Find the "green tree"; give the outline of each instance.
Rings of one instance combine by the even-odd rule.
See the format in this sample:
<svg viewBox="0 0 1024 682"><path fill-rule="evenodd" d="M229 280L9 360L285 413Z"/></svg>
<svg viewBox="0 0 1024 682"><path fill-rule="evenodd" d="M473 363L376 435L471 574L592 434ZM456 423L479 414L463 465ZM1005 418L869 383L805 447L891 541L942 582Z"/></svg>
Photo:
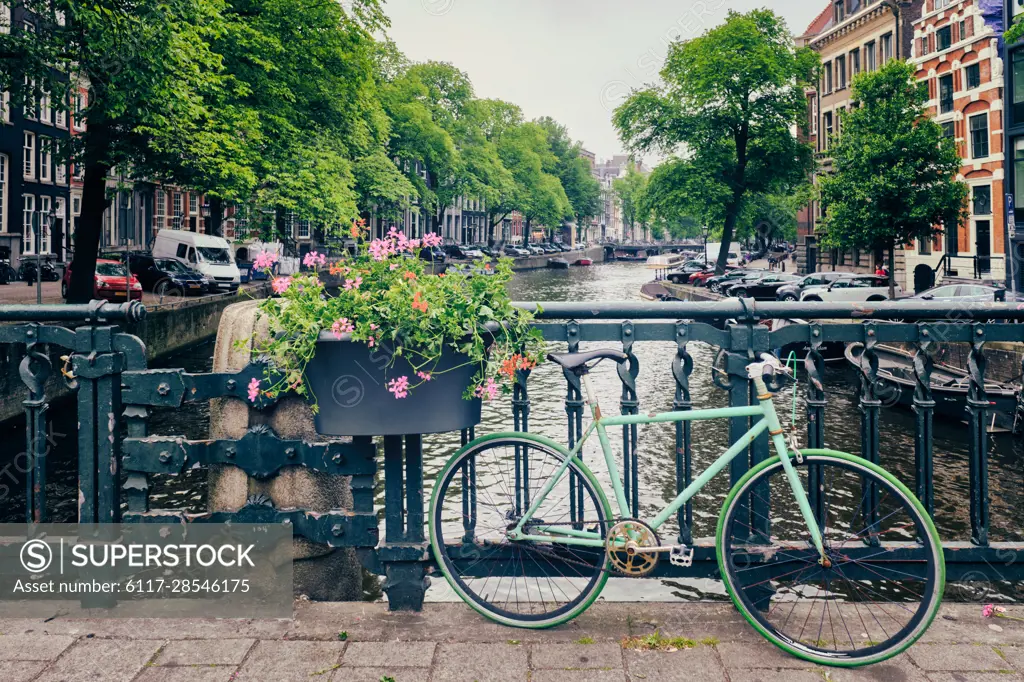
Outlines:
<svg viewBox="0 0 1024 682"><path fill-rule="evenodd" d="M571 212L576 222L578 236L582 236L583 225L600 213L600 184L591 171L590 164L582 155L582 143L571 139L566 127L549 117L544 117L536 121L547 133L549 146L556 160L553 171L560 181L571 206Z"/></svg>
<svg viewBox="0 0 1024 682"><path fill-rule="evenodd" d="M648 176L638 171L634 163L630 162L623 177L613 180L613 188L620 202L624 227L628 229L629 239L637 239L637 227L642 235L646 237L646 227L650 214L652 203L648 196Z"/></svg>
<svg viewBox="0 0 1024 682"><path fill-rule="evenodd" d="M793 136L792 129L806 121L806 104L802 85L813 77L818 55L806 48L795 48L790 33L782 19L769 10L756 10L743 14L731 11L724 23L691 40L673 43L661 71L662 85L636 91L615 111L614 122L624 143L634 152L655 151L674 156L651 179L652 186L667 181L679 181L679 185L651 190L661 197L673 194L680 203L679 209L721 228L722 242L731 242L748 192L782 194L806 181L813 163L812 150ZM724 271L727 254L723 248L716 270Z"/></svg>
<svg viewBox="0 0 1024 682"><path fill-rule="evenodd" d="M891 61L878 71L860 74L854 79L852 96L858 104L840 116L842 134L831 148L835 173L820 180L825 232L821 240L824 246L834 248L889 249L890 297L894 297L894 256L896 247L916 239L932 239L940 224L958 224L966 218L967 186L956 178L962 164L954 140L944 136L941 127L929 118L927 84L916 80L914 67L902 61Z"/></svg>

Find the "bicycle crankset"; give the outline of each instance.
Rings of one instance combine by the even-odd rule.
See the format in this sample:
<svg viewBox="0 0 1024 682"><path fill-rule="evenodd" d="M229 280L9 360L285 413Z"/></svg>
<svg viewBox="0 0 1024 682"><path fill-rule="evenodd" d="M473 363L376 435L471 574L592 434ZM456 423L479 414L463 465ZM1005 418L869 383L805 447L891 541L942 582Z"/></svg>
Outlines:
<svg viewBox="0 0 1024 682"><path fill-rule="evenodd" d="M629 577L642 577L653 571L657 564L660 552L656 549L661 547L660 540L655 530L640 520L624 520L612 526L606 537L606 552L611 566L620 573Z"/></svg>

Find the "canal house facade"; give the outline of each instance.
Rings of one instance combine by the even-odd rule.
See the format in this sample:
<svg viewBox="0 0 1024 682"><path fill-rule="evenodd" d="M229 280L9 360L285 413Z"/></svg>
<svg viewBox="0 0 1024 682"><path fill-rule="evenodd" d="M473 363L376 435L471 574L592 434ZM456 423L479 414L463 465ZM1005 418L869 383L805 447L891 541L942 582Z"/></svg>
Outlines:
<svg viewBox="0 0 1024 682"><path fill-rule="evenodd" d="M907 288L924 289L934 281L948 278L990 280L1003 283L1006 273L1003 134L1004 106L1003 60L999 48L1002 20L1002 7L993 15L983 0L927 0L913 24L914 36L910 61L917 69L917 78L928 86L930 115L957 144L963 164L958 178L969 186L968 218L957 225L940 226L942 231L933 239L918 240L906 246Z"/></svg>

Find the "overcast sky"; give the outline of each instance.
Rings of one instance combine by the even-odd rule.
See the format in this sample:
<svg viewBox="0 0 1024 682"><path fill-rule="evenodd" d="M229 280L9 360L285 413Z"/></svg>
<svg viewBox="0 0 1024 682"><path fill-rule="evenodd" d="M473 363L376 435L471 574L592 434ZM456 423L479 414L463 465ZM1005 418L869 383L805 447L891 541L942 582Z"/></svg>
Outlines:
<svg viewBox="0 0 1024 682"><path fill-rule="evenodd" d="M386 0L385 11L393 19L389 34L410 59L448 61L469 74L479 97L506 99L521 106L528 119L548 115L566 125L572 135L602 159L623 151L610 121L611 110L634 88L655 80L670 41L680 37L694 37L725 19L728 10L745 11L767 5L785 18L792 32L799 35L826 4L825 0Z"/></svg>

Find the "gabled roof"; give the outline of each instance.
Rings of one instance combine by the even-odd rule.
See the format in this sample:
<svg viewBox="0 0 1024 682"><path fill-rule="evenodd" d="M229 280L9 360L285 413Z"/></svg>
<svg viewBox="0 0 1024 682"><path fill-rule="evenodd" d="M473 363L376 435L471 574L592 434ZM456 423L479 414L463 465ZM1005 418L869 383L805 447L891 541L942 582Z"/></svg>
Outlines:
<svg viewBox="0 0 1024 682"><path fill-rule="evenodd" d="M803 37L810 37L819 34L832 25L832 2L827 2L824 8L810 24L804 32Z"/></svg>

